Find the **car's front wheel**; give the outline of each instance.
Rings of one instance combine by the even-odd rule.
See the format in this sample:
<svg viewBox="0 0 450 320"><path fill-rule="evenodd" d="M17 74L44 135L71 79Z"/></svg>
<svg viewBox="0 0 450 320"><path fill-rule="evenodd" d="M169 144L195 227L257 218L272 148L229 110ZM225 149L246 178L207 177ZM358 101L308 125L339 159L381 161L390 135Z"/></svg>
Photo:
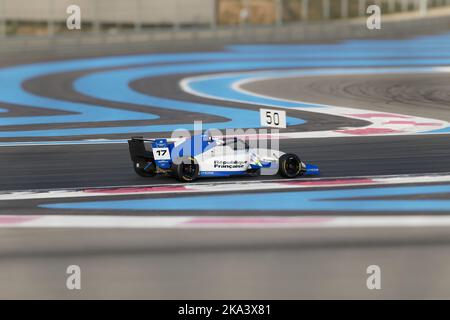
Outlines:
<svg viewBox="0 0 450 320"><path fill-rule="evenodd" d="M197 179L199 172L199 166L195 158L191 157L190 157L180 159L179 160L177 164L173 163L172 171L176 179L181 182L191 182Z"/></svg>
<svg viewBox="0 0 450 320"><path fill-rule="evenodd" d="M282 177L289 178L294 178L302 174L302 165L301 161L298 156L297 156L293 154L283 154L279 159L279 173Z"/></svg>

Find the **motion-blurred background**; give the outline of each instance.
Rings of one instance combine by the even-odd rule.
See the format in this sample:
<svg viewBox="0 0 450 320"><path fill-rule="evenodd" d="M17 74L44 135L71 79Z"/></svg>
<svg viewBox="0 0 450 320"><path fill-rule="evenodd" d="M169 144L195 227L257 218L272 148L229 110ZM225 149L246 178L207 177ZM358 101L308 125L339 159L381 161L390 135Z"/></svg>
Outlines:
<svg viewBox="0 0 450 320"><path fill-rule="evenodd" d="M175 28L209 28L242 25L280 25L311 21L322 21L330 19L341 19L365 16L367 6L371 4L378 4L384 13L390 14L402 12L411 12L450 5L450 0L380 0L376 1L360 0L188 0L131 0L127 1L115 0L38 0L34 1L18 0L13 1L1 0L1 7L2 35L30 35L59 33L66 31L65 20L63 14L69 5L76 4L83 9L83 31L102 31L149 30Z"/></svg>
<svg viewBox="0 0 450 320"><path fill-rule="evenodd" d="M35 48L53 48L72 44L87 45L112 42L143 43L162 41L222 41L315 40L346 37L370 37L393 33L392 27L378 32L370 32L365 28L354 28L355 25L365 24L365 18L370 15L366 12L369 5L374 4L380 6L384 22L394 24L397 29L405 34L410 33L411 23L425 31L439 29L448 24L447 18L450 14L450 0L187 0L59 0L0 0L0 26L1 50L20 50L25 45ZM69 6L75 4L81 8L81 30L67 30L66 20L69 15L66 11Z"/></svg>

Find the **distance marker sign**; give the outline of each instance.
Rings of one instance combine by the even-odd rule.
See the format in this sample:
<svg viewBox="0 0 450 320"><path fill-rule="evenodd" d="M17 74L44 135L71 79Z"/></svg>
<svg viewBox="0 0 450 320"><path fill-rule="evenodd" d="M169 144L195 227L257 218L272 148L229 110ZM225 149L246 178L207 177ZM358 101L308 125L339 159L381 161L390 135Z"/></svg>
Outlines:
<svg viewBox="0 0 450 320"><path fill-rule="evenodd" d="M260 109L260 125L263 127L281 128L285 128L287 127L286 120L286 113L285 111L269 109Z"/></svg>

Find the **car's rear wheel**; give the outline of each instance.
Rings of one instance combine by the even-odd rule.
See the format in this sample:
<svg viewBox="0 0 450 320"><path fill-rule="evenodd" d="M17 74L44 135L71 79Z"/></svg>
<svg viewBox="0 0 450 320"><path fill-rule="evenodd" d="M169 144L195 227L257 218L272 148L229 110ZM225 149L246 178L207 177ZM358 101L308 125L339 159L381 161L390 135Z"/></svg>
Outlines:
<svg viewBox="0 0 450 320"><path fill-rule="evenodd" d="M293 154L283 154L279 159L279 173L282 177L289 178L294 178L302 174L302 165L301 161L298 156L297 156Z"/></svg>
<svg viewBox="0 0 450 320"><path fill-rule="evenodd" d="M197 179L199 172L199 166L195 158L191 157L186 157L188 158L184 158L180 159L178 164L173 164L173 166L172 170L175 177L178 181L183 182L191 182Z"/></svg>
<svg viewBox="0 0 450 320"><path fill-rule="evenodd" d="M134 169L137 174L142 177L154 177L156 174L156 165L153 159L150 159L146 160L138 160L134 162Z"/></svg>

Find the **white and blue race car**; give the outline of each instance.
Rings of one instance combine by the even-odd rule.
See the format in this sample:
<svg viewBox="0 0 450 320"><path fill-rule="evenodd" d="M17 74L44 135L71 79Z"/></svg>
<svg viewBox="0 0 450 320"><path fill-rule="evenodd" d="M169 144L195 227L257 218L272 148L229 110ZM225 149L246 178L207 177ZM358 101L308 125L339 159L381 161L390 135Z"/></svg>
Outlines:
<svg viewBox="0 0 450 320"><path fill-rule="evenodd" d="M314 175L320 174L318 166L303 163L297 155L284 153L277 150L265 149L253 149L243 140L236 137L223 139L215 138L205 135L199 135L188 138L171 140L167 139L145 139L141 137L134 137L128 140L130 153L135 172L141 177L153 177L157 175L164 175L173 176L181 182L191 182L200 177L216 177L243 176L274 175L278 174L286 178L294 178L303 174ZM146 147L146 142L152 147L149 151Z"/></svg>

